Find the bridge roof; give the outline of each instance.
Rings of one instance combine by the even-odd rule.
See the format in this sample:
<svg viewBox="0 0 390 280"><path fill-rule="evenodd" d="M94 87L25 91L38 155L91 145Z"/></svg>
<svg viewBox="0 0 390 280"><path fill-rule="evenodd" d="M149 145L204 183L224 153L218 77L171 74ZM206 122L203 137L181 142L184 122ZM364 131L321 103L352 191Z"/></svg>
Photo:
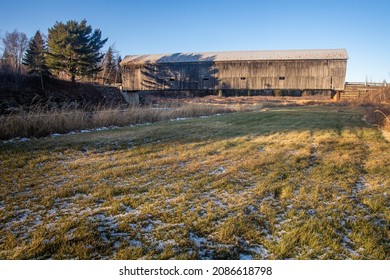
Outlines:
<svg viewBox="0 0 390 280"><path fill-rule="evenodd" d="M158 54L132 55L126 56L121 63L122 65L131 64L166 63L204 62L209 61L209 62L226 61L241 61L264 60L306 60L329 59L329 60L336 59L348 59L348 57L346 49L308 49L304 50L265 50L243 51L204 52L194 52L180 53Z"/></svg>

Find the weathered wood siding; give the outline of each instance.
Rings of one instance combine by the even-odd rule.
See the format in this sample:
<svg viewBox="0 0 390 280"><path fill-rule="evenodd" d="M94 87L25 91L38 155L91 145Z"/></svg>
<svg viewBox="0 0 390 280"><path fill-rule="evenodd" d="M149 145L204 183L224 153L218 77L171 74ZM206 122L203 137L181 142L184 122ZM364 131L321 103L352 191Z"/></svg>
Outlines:
<svg viewBox="0 0 390 280"><path fill-rule="evenodd" d="M311 60L288 60L234 61L220 61L212 62L210 61L198 62L128 64L123 66L123 88L128 91L145 90L187 90L218 89L282 89L317 90L326 89L343 90L345 81L346 69L346 60L342 59L315 59Z"/></svg>

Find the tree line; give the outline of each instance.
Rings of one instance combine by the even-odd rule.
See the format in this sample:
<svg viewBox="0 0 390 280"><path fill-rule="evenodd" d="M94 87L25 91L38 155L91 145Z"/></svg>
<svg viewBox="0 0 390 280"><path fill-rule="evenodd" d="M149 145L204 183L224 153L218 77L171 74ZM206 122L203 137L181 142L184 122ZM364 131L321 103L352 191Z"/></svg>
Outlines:
<svg viewBox="0 0 390 280"><path fill-rule="evenodd" d="M85 19L79 22L74 20L65 22L56 22L48 31L47 37L38 30L33 37L28 41L26 34L16 30L10 33L7 31L2 39L3 52L0 60L0 71L4 73L10 73L19 76L28 73L28 74L40 77L42 88L44 90L44 79L51 76L59 78L66 78L74 82L80 80L85 81L98 82L104 84L113 84L121 82L121 70L120 66L121 58L114 46L110 46L106 52L102 54L101 50L109 38L102 38L102 32L98 29L93 29Z"/></svg>

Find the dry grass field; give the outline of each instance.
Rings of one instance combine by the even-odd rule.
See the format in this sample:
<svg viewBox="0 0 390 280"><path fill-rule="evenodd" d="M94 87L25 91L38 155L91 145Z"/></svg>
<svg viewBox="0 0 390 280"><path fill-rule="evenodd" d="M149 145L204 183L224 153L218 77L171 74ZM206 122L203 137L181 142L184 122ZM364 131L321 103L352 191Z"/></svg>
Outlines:
<svg viewBox="0 0 390 280"><path fill-rule="evenodd" d="M0 259L390 259L390 145L378 129L362 121L363 111L358 109L339 108L329 106L283 107L174 121L167 120L145 125L130 126L101 131L55 136L21 142L0 143Z"/></svg>
<svg viewBox="0 0 390 280"><path fill-rule="evenodd" d="M73 132L77 130L84 130L100 128L108 126L121 126L133 124L142 124L178 118L185 118L212 115L222 113L233 112L228 107L214 106L203 104L179 104L177 102L166 108L143 107L139 106L122 108L119 106L95 106L92 110L85 107L73 107L71 103L60 108L50 108L41 105L28 107L28 110L20 108L8 114L0 115L0 139L6 140L19 137L43 137L53 134Z"/></svg>

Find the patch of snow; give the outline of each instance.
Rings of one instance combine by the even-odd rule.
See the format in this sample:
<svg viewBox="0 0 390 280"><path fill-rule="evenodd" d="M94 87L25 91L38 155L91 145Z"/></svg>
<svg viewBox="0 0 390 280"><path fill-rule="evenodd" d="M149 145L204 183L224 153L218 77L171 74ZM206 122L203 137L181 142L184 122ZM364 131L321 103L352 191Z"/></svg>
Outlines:
<svg viewBox="0 0 390 280"><path fill-rule="evenodd" d="M153 225L152 224L148 224L147 226L142 228L142 231L148 233L153 231Z"/></svg>
<svg viewBox="0 0 390 280"><path fill-rule="evenodd" d="M73 197L73 199L85 199L89 197L90 196L83 193L76 193Z"/></svg>
<svg viewBox="0 0 390 280"><path fill-rule="evenodd" d="M266 258L268 255L268 251L264 246L260 245L254 245L256 246L252 246L247 249L249 251L258 255L263 256L261 257Z"/></svg>
<svg viewBox="0 0 390 280"><path fill-rule="evenodd" d="M139 126L147 126L153 124L148 122L146 123L139 123L131 125L130 126L130 127Z"/></svg>
<svg viewBox="0 0 390 280"><path fill-rule="evenodd" d="M343 236L342 238L342 242L345 243L351 243L351 241L347 236Z"/></svg>
<svg viewBox="0 0 390 280"><path fill-rule="evenodd" d="M24 222L26 219L27 221L27 219L31 213L28 211L22 211L17 217L17 219L16 217L17 222Z"/></svg>
<svg viewBox="0 0 390 280"><path fill-rule="evenodd" d="M252 255L246 254L240 254L239 257L240 260L252 260L252 258L253 260Z"/></svg>
<svg viewBox="0 0 390 280"><path fill-rule="evenodd" d="M31 139L23 137L22 138L18 137L15 137L17 138L13 138L8 140L4 140L1 142L6 143L22 142L26 142L31 140Z"/></svg>
<svg viewBox="0 0 390 280"><path fill-rule="evenodd" d="M110 233L111 237L119 238L117 237L128 237L129 235L128 233L124 232L112 232Z"/></svg>
<svg viewBox="0 0 390 280"><path fill-rule="evenodd" d="M176 241L172 239L168 239L170 240L162 241L161 241L157 244L156 249L160 251L164 249L167 245L176 245Z"/></svg>
<svg viewBox="0 0 390 280"><path fill-rule="evenodd" d="M228 205L226 205L221 201L217 199L214 199L212 200L214 204L215 204L219 207L221 208L225 208L226 210L227 206Z"/></svg>
<svg viewBox="0 0 390 280"><path fill-rule="evenodd" d="M108 238L108 236L105 232L99 231L99 228L98 230L101 234L100 235L102 239L105 243L109 243L110 242Z"/></svg>
<svg viewBox="0 0 390 280"><path fill-rule="evenodd" d="M201 217L205 217L207 214L207 210L206 212L203 208L202 210L198 211L198 216Z"/></svg>
<svg viewBox="0 0 390 280"><path fill-rule="evenodd" d="M177 117L179 118L172 119L169 121L176 121L189 120L193 118L183 118Z"/></svg>
<svg viewBox="0 0 390 280"><path fill-rule="evenodd" d="M195 246L200 247L201 247L210 243L206 238L198 236L198 235L192 232L190 232L190 237L191 241L193 241L195 245Z"/></svg>
<svg viewBox="0 0 390 280"><path fill-rule="evenodd" d="M176 108L162 107L154 107L150 109L154 110L173 110Z"/></svg>
<svg viewBox="0 0 390 280"><path fill-rule="evenodd" d="M123 217L129 215L133 215L138 216L140 213L140 211L131 207L132 206L127 206L121 203L120 206L123 207L123 211L120 211L122 212L114 217Z"/></svg>
<svg viewBox="0 0 390 280"><path fill-rule="evenodd" d="M212 259L212 258L214 251L215 250L211 248L218 246L218 243L217 245L213 245L212 242L207 239L203 237L198 236L196 233L192 232L190 232L190 239L195 245L199 250L200 259Z"/></svg>
<svg viewBox="0 0 390 280"><path fill-rule="evenodd" d="M20 138L14 138L7 140L5 140L1 141L6 144L7 143L11 143L15 142Z"/></svg>
<svg viewBox="0 0 390 280"><path fill-rule="evenodd" d="M101 127L89 129L79 130L67 132L66 134L60 134L56 133L49 135L52 137L56 137L64 135L72 135L82 133L87 133L99 131L104 131L112 129L118 128L118 126L111 126L107 127Z"/></svg>
<svg viewBox="0 0 390 280"><path fill-rule="evenodd" d="M225 173L226 171L224 167L221 166L209 173L209 175L217 175Z"/></svg>
<svg viewBox="0 0 390 280"><path fill-rule="evenodd" d="M58 209L56 208L52 209L51 209L47 211L47 214L50 216L56 216L58 212Z"/></svg>
<svg viewBox="0 0 390 280"><path fill-rule="evenodd" d="M56 214L57 210L59 210L62 214L66 214L75 215L78 213L78 209L77 205L72 202L65 201L58 198L54 200L55 201L53 209Z"/></svg>
<svg viewBox="0 0 390 280"><path fill-rule="evenodd" d="M74 237L74 233L76 230L76 228L73 228L69 230L66 234L66 235L68 239L72 239Z"/></svg>
<svg viewBox="0 0 390 280"><path fill-rule="evenodd" d="M366 183L364 178L362 177L360 177L358 181L356 183L356 190L352 190L355 191L361 191L366 187Z"/></svg>
<svg viewBox="0 0 390 280"><path fill-rule="evenodd" d="M103 232L105 228L102 226L98 226L97 230L100 232Z"/></svg>
<svg viewBox="0 0 390 280"><path fill-rule="evenodd" d="M91 219L89 220L96 221L99 223L99 227L97 228L101 227L104 229L110 228L112 229L116 229L117 227L117 223L116 219L112 216L106 216L105 214L101 213L95 215L89 218Z"/></svg>
<svg viewBox="0 0 390 280"><path fill-rule="evenodd" d="M251 205L250 204L247 208L249 214L253 213L253 212L257 211L257 208L255 206Z"/></svg>
<svg viewBox="0 0 390 280"><path fill-rule="evenodd" d="M41 242L44 244L50 244L55 242L55 237L50 238L52 239L45 239Z"/></svg>
<svg viewBox="0 0 390 280"><path fill-rule="evenodd" d="M306 211L307 214L311 216L314 216L316 212L314 209L310 209Z"/></svg>
<svg viewBox="0 0 390 280"><path fill-rule="evenodd" d="M142 247L142 242L138 240L130 240L129 243L129 245L136 247Z"/></svg>
<svg viewBox="0 0 390 280"><path fill-rule="evenodd" d="M53 133L48 136L54 138L66 135L73 135L81 133L88 133L98 131L103 131L118 128L118 126L110 126L108 127L101 127L90 129L79 130L73 131L68 132L63 134L59 133ZM29 141L34 138L18 137L17 137L10 139L1 141L4 143L24 142L25 142ZM147 125L151 123L146 123L144 124L139 124L142 125Z"/></svg>

